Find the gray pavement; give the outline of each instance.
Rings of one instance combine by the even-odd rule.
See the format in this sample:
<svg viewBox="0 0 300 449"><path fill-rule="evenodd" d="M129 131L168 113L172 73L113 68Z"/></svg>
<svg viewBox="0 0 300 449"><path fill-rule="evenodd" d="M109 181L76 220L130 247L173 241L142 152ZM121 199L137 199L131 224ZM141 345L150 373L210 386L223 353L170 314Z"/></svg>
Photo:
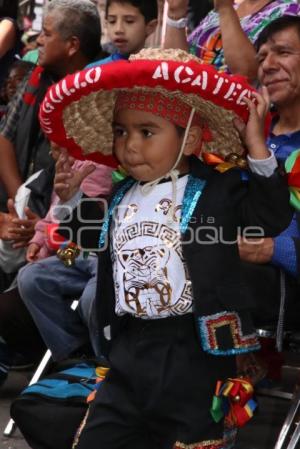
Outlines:
<svg viewBox="0 0 300 449"><path fill-rule="evenodd" d="M281 399L277 399L265 397L258 397L259 409L256 415L244 429L240 430L238 440L235 449L273 449L280 429L286 415L289 405L289 401ZM22 437L18 429L11 438L7 438L3 437L3 431L9 419L9 408L11 402L27 384L32 373L19 373L15 372L10 374L8 379L0 391L0 449L30 449Z"/></svg>

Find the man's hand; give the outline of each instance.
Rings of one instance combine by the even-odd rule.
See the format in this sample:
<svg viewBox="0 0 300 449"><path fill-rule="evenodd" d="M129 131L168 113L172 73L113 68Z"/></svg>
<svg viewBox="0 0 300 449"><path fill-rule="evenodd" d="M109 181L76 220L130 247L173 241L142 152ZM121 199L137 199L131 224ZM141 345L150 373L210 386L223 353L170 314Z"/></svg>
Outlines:
<svg viewBox="0 0 300 449"><path fill-rule="evenodd" d="M9 199L7 203L8 211L8 213L0 212L0 238L3 240L10 240L9 228L10 228L12 224L12 220L18 218L18 216L15 210L14 203L12 199Z"/></svg>
<svg viewBox="0 0 300 449"><path fill-rule="evenodd" d="M261 264L270 262L272 258L274 251L274 240L271 238L263 238L261 239L239 239L238 245L239 253L241 260L252 263L257 263Z"/></svg>
<svg viewBox="0 0 300 449"><path fill-rule="evenodd" d="M13 241L12 247L16 249L26 247L28 243L32 238L35 232L35 227L36 223L40 220L40 217L29 209L27 206L24 210L25 214L25 219L15 218L13 219L11 225L8 230L9 232L9 240Z"/></svg>
<svg viewBox="0 0 300 449"><path fill-rule="evenodd" d="M6 240L13 241L13 248L18 249L27 246L28 242L33 236L35 231L34 230L36 222L41 218L34 213L27 207L24 210L26 218L22 219L19 218L15 209L14 203L12 199L9 199L7 203L8 213L0 213L0 239Z"/></svg>
<svg viewBox="0 0 300 449"><path fill-rule="evenodd" d="M188 7L189 1L187 0L167 0L168 6L168 15L171 19L176 20L185 17L187 14Z"/></svg>
<svg viewBox="0 0 300 449"><path fill-rule="evenodd" d="M78 171L72 170L72 166L74 162L74 158L68 155L67 151L63 148L59 157L56 163L56 172L54 180L54 189L56 193L62 202L65 202L71 199L76 193L79 189L82 182L86 177L94 171L96 167L93 164L85 166L82 170Z"/></svg>
<svg viewBox="0 0 300 449"><path fill-rule="evenodd" d="M38 254L40 250L40 246L39 245L35 243L31 243L28 247L26 254L26 260L30 263L35 262L38 258Z"/></svg>
<svg viewBox="0 0 300 449"><path fill-rule="evenodd" d="M262 89L262 94L254 93L253 94L257 101L255 105L249 98L244 97L243 100L247 105L249 110L249 118L246 126L239 118L234 119L234 124L238 131L242 140L247 148L249 156L255 159L264 159L269 158L270 154L266 146L264 133L265 119L269 110L270 102L268 91L264 85Z"/></svg>

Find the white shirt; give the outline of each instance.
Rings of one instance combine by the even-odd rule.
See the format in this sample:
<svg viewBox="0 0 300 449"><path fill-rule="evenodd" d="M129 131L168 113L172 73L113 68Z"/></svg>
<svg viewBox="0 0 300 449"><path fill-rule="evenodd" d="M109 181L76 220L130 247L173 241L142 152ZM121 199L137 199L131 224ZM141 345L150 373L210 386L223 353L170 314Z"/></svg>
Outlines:
<svg viewBox="0 0 300 449"><path fill-rule="evenodd" d="M136 184L128 191L115 211L112 226L112 245L111 250L115 284L116 306L116 315L122 315L128 313L140 318L154 319L186 314L192 311L192 298L191 285L182 253L180 237L179 221L181 216L181 207L188 176L184 176L176 181L176 205L172 219L168 214L172 201L172 181L167 181L159 184L149 193L145 195L142 191L142 185Z"/></svg>

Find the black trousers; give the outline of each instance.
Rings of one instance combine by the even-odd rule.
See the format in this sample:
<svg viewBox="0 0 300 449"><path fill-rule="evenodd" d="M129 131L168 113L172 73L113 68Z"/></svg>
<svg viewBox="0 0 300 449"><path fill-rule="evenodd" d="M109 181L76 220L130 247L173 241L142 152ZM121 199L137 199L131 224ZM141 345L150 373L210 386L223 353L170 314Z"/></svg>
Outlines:
<svg viewBox="0 0 300 449"><path fill-rule="evenodd" d="M223 421L216 425L210 414L210 408L217 381L235 375L235 358L210 356L202 351L195 328L193 315L186 315L182 317L168 318L148 321L132 318L124 318L124 326L113 342L110 356L111 370L102 384L90 409L87 420L75 449L172 449L176 442L190 444L216 440L216 446L223 439Z"/></svg>

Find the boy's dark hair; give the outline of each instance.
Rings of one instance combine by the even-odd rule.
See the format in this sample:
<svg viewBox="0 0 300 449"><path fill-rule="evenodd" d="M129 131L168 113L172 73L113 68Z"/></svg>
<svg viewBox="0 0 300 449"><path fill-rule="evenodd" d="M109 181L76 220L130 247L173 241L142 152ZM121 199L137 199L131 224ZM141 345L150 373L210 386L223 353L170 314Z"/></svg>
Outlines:
<svg viewBox="0 0 300 449"><path fill-rule="evenodd" d="M158 17L158 4L157 0L107 0L106 4L105 17L107 18L108 14L108 10L110 6L114 3L127 4L129 4L133 6L138 9L143 16L144 16L146 24L152 20L157 19Z"/></svg>
<svg viewBox="0 0 300 449"><path fill-rule="evenodd" d="M263 31L259 34L258 38L255 43L256 51L258 51L262 45L263 45L276 33L285 30L289 28L295 28L298 33L300 41L300 17L298 16L285 15L273 21L263 29Z"/></svg>

